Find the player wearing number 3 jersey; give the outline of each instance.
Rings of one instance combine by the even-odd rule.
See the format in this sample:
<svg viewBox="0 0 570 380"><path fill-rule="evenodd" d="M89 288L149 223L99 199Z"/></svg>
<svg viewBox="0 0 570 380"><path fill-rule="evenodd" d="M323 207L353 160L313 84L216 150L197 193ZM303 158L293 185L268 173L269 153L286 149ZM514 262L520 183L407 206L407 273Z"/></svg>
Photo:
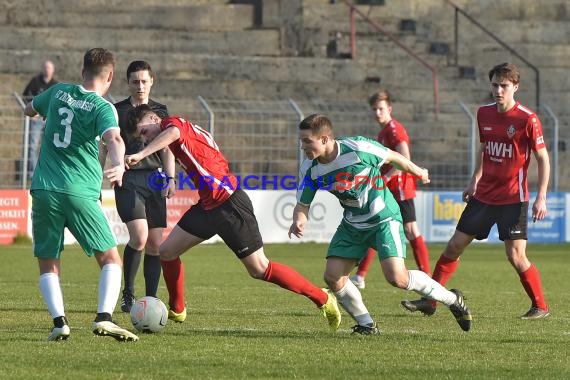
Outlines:
<svg viewBox="0 0 570 380"><path fill-rule="evenodd" d="M140 105L129 112L126 131L141 137L148 144L139 152L125 157L125 161L128 166L135 165L145 157L168 146L197 188L200 200L185 213L167 238L161 245L159 250L162 262L163 273L169 294L169 318L177 322L183 322L186 318L186 310L184 300L184 271L180 258L184 252L217 234L222 238L227 245L241 261L253 278L273 283L281 287L309 298L321 311L328 320L331 329L336 330L340 323L341 315L334 295L314 285L300 274L290 267L268 259L264 252L262 239L251 201L245 192L237 188L237 179L229 170L228 162L221 152L210 134L198 126L179 117L169 117L162 119L147 105Z"/></svg>
<svg viewBox="0 0 570 380"><path fill-rule="evenodd" d="M103 175L99 161L99 137L106 145L112 167L104 171L111 184L120 186L125 169L123 162L125 147L119 131L117 112L112 104L102 98L111 85L114 69L114 55L107 50L96 48L85 52L82 72L83 84L61 83L53 86L36 97L26 106L25 115L30 116L40 115L46 118L46 125L38 162L31 184L34 254L38 259L40 271L39 287L55 324L48 340L64 340L69 337L70 331L64 310L64 303L59 281L60 257L63 250L64 228L69 229L89 257L94 255L101 269L98 292L99 296L97 315L92 327L94 334L110 336L120 341L139 339L135 335L119 327L112 322L112 314L118 299L121 284L122 262L117 250L115 238L99 203Z"/></svg>

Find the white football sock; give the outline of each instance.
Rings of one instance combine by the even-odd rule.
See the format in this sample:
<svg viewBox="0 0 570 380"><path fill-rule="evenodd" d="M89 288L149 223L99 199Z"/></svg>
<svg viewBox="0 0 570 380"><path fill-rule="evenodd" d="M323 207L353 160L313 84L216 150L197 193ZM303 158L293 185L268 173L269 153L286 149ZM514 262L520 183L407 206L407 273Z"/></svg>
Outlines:
<svg viewBox="0 0 570 380"><path fill-rule="evenodd" d="M343 287L337 292L335 292L336 299L347 312L358 324L363 326L374 323L364 303L360 292L356 286L348 279Z"/></svg>
<svg viewBox="0 0 570 380"><path fill-rule="evenodd" d="M417 270L409 270L409 282L406 290L412 290L424 297L438 301L448 306L453 304L458 299L456 295L431 278L424 272Z"/></svg>
<svg viewBox="0 0 570 380"><path fill-rule="evenodd" d="M65 315L63 297L60 286L59 277L56 273L45 273L39 276L39 287L44 300L47 305L48 311L52 318L60 317Z"/></svg>
<svg viewBox="0 0 570 380"><path fill-rule="evenodd" d="M101 270L99 284L99 295L97 313L108 313L112 315L119 297L122 277L122 270L120 264L105 264Z"/></svg>

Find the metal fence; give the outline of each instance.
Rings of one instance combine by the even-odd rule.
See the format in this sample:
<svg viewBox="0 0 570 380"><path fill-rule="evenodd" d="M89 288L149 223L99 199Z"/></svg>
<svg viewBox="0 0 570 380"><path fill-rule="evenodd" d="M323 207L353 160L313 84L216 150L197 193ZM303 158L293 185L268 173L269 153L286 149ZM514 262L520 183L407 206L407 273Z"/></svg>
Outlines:
<svg viewBox="0 0 570 380"><path fill-rule="evenodd" d="M227 100L198 98L191 100L186 99L178 104L168 104L170 113L183 116L213 133L218 144L229 161L233 173L243 178L249 175L280 178L284 176L297 176L299 161L302 157L299 147L297 126L301 119L313 113L322 113L331 118L336 136L349 136L360 135L376 139L378 127L366 103L350 101L304 100ZM463 190L470 178L474 165L474 150L478 145L478 137L473 128L475 110L459 103L443 107L455 109L456 116L445 121L403 121L412 142L412 158L416 163L429 169L432 180L428 190ZM21 166L23 149L25 120L18 105L12 98L13 107L0 108L2 152L0 156L0 188L24 188L25 166ZM556 174L557 122L555 115L544 107L541 117L553 164L552 183L557 184ZM8 104L5 97L0 99L0 104ZM394 104L396 118L398 105Z"/></svg>

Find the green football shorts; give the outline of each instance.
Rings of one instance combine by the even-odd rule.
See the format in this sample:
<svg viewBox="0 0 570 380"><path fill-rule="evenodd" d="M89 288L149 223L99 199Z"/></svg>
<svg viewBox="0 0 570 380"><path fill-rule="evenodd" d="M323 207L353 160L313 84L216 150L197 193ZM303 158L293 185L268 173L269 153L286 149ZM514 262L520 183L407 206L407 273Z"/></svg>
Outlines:
<svg viewBox="0 0 570 380"><path fill-rule="evenodd" d="M406 248L405 237L402 222L395 220L380 223L377 228L366 230L358 230L343 221L338 228L332 239L327 252L327 257L335 256L359 261L366 255L368 248L373 248L378 251L380 260L392 257L397 257L406 258Z"/></svg>
<svg viewBox="0 0 570 380"><path fill-rule="evenodd" d="M79 243L87 255L92 256L96 251L104 252L117 245L116 240L102 209L98 201L58 192L43 190L35 190L31 191L32 199L32 226L34 250L34 256L38 258L53 259L60 258L64 242L64 229L66 226Z"/></svg>

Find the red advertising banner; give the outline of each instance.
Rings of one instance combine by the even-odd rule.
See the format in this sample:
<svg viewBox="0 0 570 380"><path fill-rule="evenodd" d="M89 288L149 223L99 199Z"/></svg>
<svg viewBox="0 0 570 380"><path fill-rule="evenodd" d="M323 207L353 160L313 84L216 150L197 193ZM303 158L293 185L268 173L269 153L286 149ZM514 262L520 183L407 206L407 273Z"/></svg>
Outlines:
<svg viewBox="0 0 570 380"><path fill-rule="evenodd" d="M175 194L172 198L166 200L167 204L167 227L163 231L163 240L166 238L173 228L188 209L192 206L198 202L199 198L197 190L177 190Z"/></svg>
<svg viewBox="0 0 570 380"><path fill-rule="evenodd" d="M27 235L28 219L28 190L0 190L0 245L4 245L11 244L17 235Z"/></svg>

